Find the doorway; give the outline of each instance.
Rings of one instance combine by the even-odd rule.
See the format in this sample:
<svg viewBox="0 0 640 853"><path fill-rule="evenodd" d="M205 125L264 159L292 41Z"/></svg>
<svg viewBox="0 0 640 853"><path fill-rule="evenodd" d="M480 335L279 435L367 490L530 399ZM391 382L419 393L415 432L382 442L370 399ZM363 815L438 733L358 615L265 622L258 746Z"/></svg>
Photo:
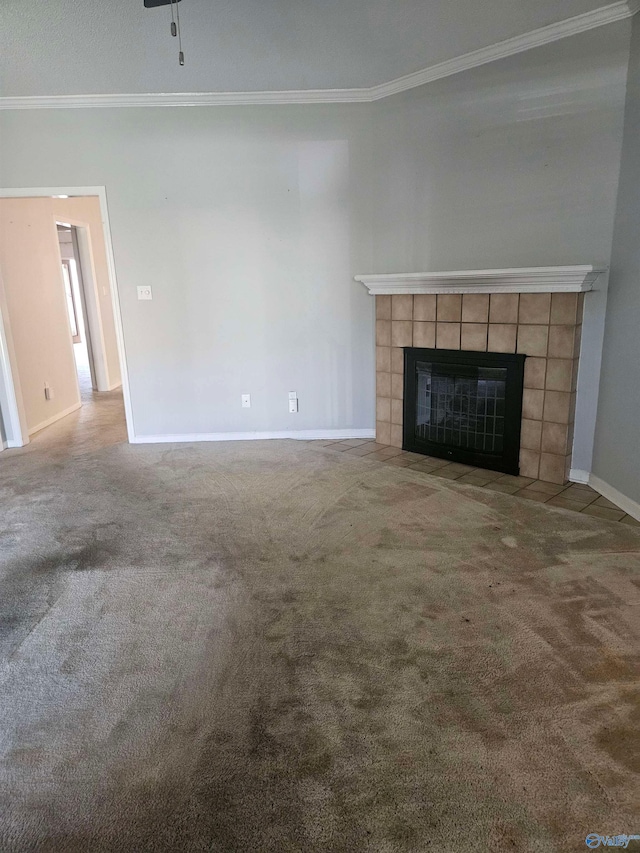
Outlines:
<svg viewBox="0 0 640 853"><path fill-rule="evenodd" d="M57 233L61 259L61 267L76 368L81 399L83 403L90 401L93 393L99 390L96 378L95 360L87 315L85 287L86 276L83 270L79 247L79 227L69 223L57 222Z"/></svg>
<svg viewBox="0 0 640 853"><path fill-rule="evenodd" d="M84 188L0 191L0 208L11 206L11 214L4 214L5 233L0 246L2 275L0 279L0 409L4 423L3 446L20 447L28 443L31 436L80 408L85 401L102 405L102 413L124 407L123 425L131 442L133 430L119 302L104 187ZM88 427L90 406L72 421ZM52 349L55 336L57 349Z"/></svg>

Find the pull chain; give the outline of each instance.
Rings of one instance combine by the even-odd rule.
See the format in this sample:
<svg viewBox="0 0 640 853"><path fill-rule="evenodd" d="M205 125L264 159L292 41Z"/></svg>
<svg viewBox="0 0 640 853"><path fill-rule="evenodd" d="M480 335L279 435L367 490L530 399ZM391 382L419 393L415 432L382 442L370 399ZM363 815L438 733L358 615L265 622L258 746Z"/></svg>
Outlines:
<svg viewBox="0 0 640 853"><path fill-rule="evenodd" d="M179 62L180 66L184 66L184 54L182 49L181 36L180 20L179 7L179 1L176 4L177 28L177 33L179 45Z"/></svg>
<svg viewBox="0 0 640 853"><path fill-rule="evenodd" d="M175 37L177 34L177 29L176 24L174 18L174 13L173 4L174 0L171 0L170 4L171 10L171 24L170 31L172 36Z"/></svg>

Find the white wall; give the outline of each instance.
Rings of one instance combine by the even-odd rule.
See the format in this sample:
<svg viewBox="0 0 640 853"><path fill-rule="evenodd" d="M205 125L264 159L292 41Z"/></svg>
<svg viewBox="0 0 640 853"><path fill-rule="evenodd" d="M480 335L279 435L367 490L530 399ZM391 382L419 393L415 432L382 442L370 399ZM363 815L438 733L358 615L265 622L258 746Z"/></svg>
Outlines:
<svg viewBox="0 0 640 853"><path fill-rule="evenodd" d="M0 258L8 318L10 323L15 359L27 430L31 433L47 425L79 404L80 400L61 270L56 228L52 211L46 209L48 199L0 199ZM53 399L47 400L44 392L46 382L54 393Z"/></svg>
<svg viewBox="0 0 640 853"><path fill-rule="evenodd" d="M370 266L369 189L371 181L368 105L343 107L280 107L4 112L0 120L3 140L2 183L6 186L106 185L129 366L134 426L137 435L347 428L372 428L374 421L373 302L352 275ZM136 285L153 285L153 302L137 301ZM298 391L301 413L289 415L287 393ZM252 409L240 408L242 393L252 394Z"/></svg>
<svg viewBox="0 0 640 853"><path fill-rule="evenodd" d="M372 429L374 424L373 299L351 278L355 273L575 263L609 263L620 149L629 24L625 22L552 44L370 105L155 109L5 111L0 117L3 151L0 174L5 187L106 185L129 366L135 432L139 435L320 429ZM287 392L295 389L300 397L300 415L287 414ZM135 289L140 283L153 286L153 302L137 302ZM240 394L252 394L252 409L240 408ZM589 295L595 312L603 314L596 295Z"/></svg>
<svg viewBox="0 0 640 853"><path fill-rule="evenodd" d="M600 392L593 472L606 483L640 505L640 455L638 451L640 424L640 16L635 16L625 115L624 138L613 246Z"/></svg>

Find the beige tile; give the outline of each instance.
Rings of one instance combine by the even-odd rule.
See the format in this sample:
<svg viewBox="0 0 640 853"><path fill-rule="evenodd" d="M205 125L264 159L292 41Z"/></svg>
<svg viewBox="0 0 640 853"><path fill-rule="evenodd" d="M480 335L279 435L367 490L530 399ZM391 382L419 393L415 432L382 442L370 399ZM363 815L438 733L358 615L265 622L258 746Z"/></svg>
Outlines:
<svg viewBox="0 0 640 853"><path fill-rule="evenodd" d="M601 506L607 508L618 510L621 508L616 504L601 496L595 500L593 506Z"/></svg>
<svg viewBox="0 0 640 853"><path fill-rule="evenodd" d="M437 322L460 322L462 309L462 296L459 294L437 294Z"/></svg>
<svg viewBox="0 0 640 853"><path fill-rule="evenodd" d="M454 470L450 470L448 466L436 469L430 472L434 476L452 480L457 480L463 475L459 472Z"/></svg>
<svg viewBox="0 0 640 853"><path fill-rule="evenodd" d="M564 424L568 424L571 419L571 394L567 392L551 391L545 391L543 418L544 422L550 422Z"/></svg>
<svg viewBox="0 0 640 853"><path fill-rule="evenodd" d="M413 321L413 347L435 348L435 338L436 322L431 322Z"/></svg>
<svg viewBox="0 0 640 853"><path fill-rule="evenodd" d="M376 320L376 345L386 347L391 345L391 321L387 320Z"/></svg>
<svg viewBox="0 0 640 853"><path fill-rule="evenodd" d="M376 319L381 320L391 320L391 295L375 295Z"/></svg>
<svg viewBox="0 0 640 853"><path fill-rule="evenodd" d="M392 295L392 320L413 320L413 295Z"/></svg>
<svg viewBox="0 0 640 853"><path fill-rule="evenodd" d="M399 321L393 320L391 324L391 345L394 347L412 347L412 321Z"/></svg>
<svg viewBox="0 0 640 853"><path fill-rule="evenodd" d="M347 455L361 457L368 456L374 451L376 447L382 445L376 445L373 441L371 446L367 444L357 447L352 448L346 452Z"/></svg>
<svg viewBox="0 0 640 853"><path fill-rule="evenodd" d="M564 496L572 500L581 500L586 504L594 501L601 495L600 494L585 484L572 483L563 495Z"/></svg>
<svg viewBox="0 0 640 853"><path fill-rule="evenodd" d="M436 345L438 349L460 350L460 344L461 324L450 322L438 322L436 325Z"/></svg>
<svg viewBox="0 0 640 853"><path fill-rule="evenodd" d="M391 401L391 422L394 424L398 424L402 425L403 421L403 411L404 405L403 400L392 398Z"/></svg>
<svg viewBox="0 0 640 853"><path fill-rule="evenodd" d="M620 520L621 523L636 527L640 527L640 521L627 514Z"/></svg>
<svg viewBox="0 0 640 853"><path fill-rule="evenodd" d="M546 381L545 385L546 389L550 390L570 392L572 388L573 371L574 365L573 360L567 359L563 359L549 358L547 362Z"/></svg>
<svg viewBox="0 0 640 853"><path fill-rule="evenodd" d="M487 323L489 316L489 294L464 294L462 300L462 323Z"/></svg>
<svg viewBox="0 0 640 853"><path fill-rule="evenodd" d="M436 319L436 300L437 298L435 294L419 294L414 296L413 315L413 320L418 321L425 321L434 322Z"/></svg>
<svg viewBox="0 0 640 853"><path fill-rule="evenodd" d="M521 426L521 448L536 451L540 451L541 445L542 421L536 420L523 419Z"/></svg>
<svg viewBox="0 0 640 853"><path fill-rule="evenodd" d="M366 444L370 443L371 439L345 439L337 443L351 447L357 447Z"/></svg>
<svg viewBox="0 0 640 853"><path fill-rule="evenodd" d="M544 403L544 391L536 389L524 389L523 396L523 402L522 415L524 419L538 420L542 420Z"/></svg>
<svg viewBox="0 0 640 853"><path fill-rule="evenodd" d="M524 378L524 388L544 389L546 373L546 358L527 357L525 361Z"/></svg>
<svg viewBox="0 0 640 853"><path fill-rule="evenodd" d="M379 461L385 461L398 455L402 452L401 449L388 446L381 450L378 450L369 456L370 459L375 459Z"/></svg>
<svg viewBox="0 0 640 853"><path fill-rule="evenodd" d="M574 356L574 348L576 337L576 327L569 325L549 326L548 358L557 358L572 359Z"/></svg>
<svg viewBox="0 0 640 853"><path fill-rule="evenodd" d="M549 326L539 325L518 325L518 334L517 351L529 356L540 357L545 357L547 354L547 349L549 330Z"/></svg>
<svg viewBox="0 0 640 853"><path fill-rule="evenodd" d="M519 294L491 294L490 299L490 305L489 322L501 324L517 324L518 320L518 314Z"/></svg>
<svg viewBox="0 0 640 853"><path fill-rule="evenodd" d="M403 374L391 374L391 397L394 399L402 400L404 395L404 378Z"/></svg>
<svg viewBox="0 0 640 853"><path fill-rule="evenodd" d="M613 521L619 521L623 518L625 514L622 510L616 509L610 509L592 504L581 511L583 514L608 520Z"/></svg>
<svg viewBox="0 0 640 853"><path fill-rule="evenodd" d="M402 374L404 373L404 352L402 348L392 347L391 350L391 372Z"/></svg>
<svg viewBox="0 0 640 853"><path fill-rule="evenodd" d="M577 322L578 297L578 293L553 293L551 301L550 323L553 325L573 325Z"/></svg>
<svg viewBox="0 0 640 853"><path fill-rule="evenodd" d="M525 488L513 493L517 497L527 499L535 502L546 503L549 499L550 496L544 493L538 491L532 490L529 488Z"/></svg>
<svg viewBox="0 0 640 853"><path fill-rule="evenodd" d="M551 293L536 293L534 294L521 294L519 305L519 318L518 322L521 324L543 324L548 325L550 313L551 297Z"/></svg>
<svg viewBox="0 0 640 853"><path fill-rule="evenodd" d="M488 329L488 344L487 348L488 352L509 353L515 353L516 347L517 325L513 324L502 324L490 322Z"/></svg>
<svg viewBox="0 0 640 853"><path fill-rule="evenodd" d="M534 480L538 478L540 459L540 454L535 451L523 448L520 451L519 457L520 471L521 476L534 479Z"/></svg>
<svg viewBox="0 0 640 853"><path fill-rule="evenodd" d="M378 346L376 349L376 371L391 372L391 351L390 347L382 347Z"/></svg>
<svg viewBox="0 0 640 853"><path fill-rule="evenodd" d="M546 505L571 510L575 512L581 512L584 507L582 502L570 500L564 497L564 491L561 494L550 498L546 503Z"/></svg>
<svg viewBox="0 0 640 853"><path fill-rule="evenodd" d="M393 424L391 426L391 432L390 445L396 447L401 448L403 441L403 431L402 426Z"/></svg>
<svg viewBox="0 0 640 853"><path fill-rule="evenodd" d="M464 475L458 479L458 482L476 486L478 487L482 487L494 481L492 477L486 475L478 470L479 471Z"/></svg>
<svg viewBox="0 0 640 853"><path fill-rule="evenodd" d="M487 342L488 324L484 323L467 323L463 322L461 328L461 349L468 351L479 351L484 352L487 348Z"/></svg>
<svg viewBox="0 0 640 853"><path fill-rule="evenodd" d="M536 490L544 493L550 496L554 496L562 492L565 487L564 484L554 484L539 480L531 484L528 488L532 490Z"/></svg>
<svg viewBox="0 0 640 853"><path fill-rule="evenodd" d="M391 398L387 397L376 397L376 420L382 422L391 422Z"/></svg>
<svg viewBox="0 0 640 853"><path fill-rule="evenodd" d="M516 484L503 483L496 481L487 484L485 488L495 491L502 492L502 493L511 494L511 495L520 490L520 486Z"/></svg>
<svg viewBox="0 0 640 853"><path fill-rule="evenodd" d="M506 474L502 474L496 482L517 486L520 489L529 486L533 482L535 478L528 478L521 475L519 476Z"/></svg>
<svg viewBox="0 0 640 853"><path fill-rule="evenodd" d="M544 422L542 425L542 438L541 447L544 452L560 455L566 455L569 449L569 428L567 424Z"/></svg>
<svg viewBox="0 0 640 853"><path fill-rule="evenodd" d="M391 397L391 372L376 372L376 397Z"/></svg>
<svg viewBox="0 0 640 853"><path fill-rule="evenodd" d="M386 445L390 444L391 432L391 426L390 422L376 421L376 441L380 444Z"/></svg>
<svg viewBox="0 0 640 853"><path fill-rule="evenodd" d="M566 482L565 471L565 459L564 455L557 455L542 452L540 459L540 465L539 478L547 482L558 484L562 484Z"/></svg>
<svg viewBox="0 0 640 853"><path fill-rule="evenodd" d="M403 468L408 467L411 465L412 460L405 458L399 446L396 448L392 448L400 451L399 455L383 460L388 464Z"/></svg>

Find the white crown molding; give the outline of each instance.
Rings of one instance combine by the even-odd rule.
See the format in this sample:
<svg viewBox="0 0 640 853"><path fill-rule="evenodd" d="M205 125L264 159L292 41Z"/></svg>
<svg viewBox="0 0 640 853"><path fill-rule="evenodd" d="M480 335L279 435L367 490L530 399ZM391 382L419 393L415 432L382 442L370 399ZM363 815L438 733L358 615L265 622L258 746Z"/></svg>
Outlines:
<svg viewBox="0 0 640 853"><path fill-rule="evenodd" d="M374 101L498 60L578 34L629 18L637 12L640 7L640 0L619 0L619 1L583 14L552 24L440 63L380 85L376 86L369 90Z"/></svg>
<svg viewBox="0 0 640 853"><path fill-rule="evenodd" d="M354 278L365 285L371 295L459 293L515 293L554 292L584 292L592 290L595 282L601 273L605 272L607 268L596 268L590 265L543 267L435 272L368 275L359 275Z"/></svg>
<svg viewBox="0 0 640 853"><path fill-rule="evenodd" d="M501 59L571 36L626 19L640 11L640 0L619 0L603 7L529 32L445 61L382 84L366 88L299 90L281 91L117 94L29 96L21 97L0 97L0 106L3 110L143 107L221 106L347 103L369 103Z"/></svg>
<svg viewBox="0 0 640 853"><path fill-rule="evenodd" d="M35 109L119 108L124 107L151 107L226 106L343 103L371 102L370 89L328 89L326 90L310 90L267 92L143 93L137 94L58 95L48 96L8 97L0 98L0 109L12 109L16 110Z"/></svg>

